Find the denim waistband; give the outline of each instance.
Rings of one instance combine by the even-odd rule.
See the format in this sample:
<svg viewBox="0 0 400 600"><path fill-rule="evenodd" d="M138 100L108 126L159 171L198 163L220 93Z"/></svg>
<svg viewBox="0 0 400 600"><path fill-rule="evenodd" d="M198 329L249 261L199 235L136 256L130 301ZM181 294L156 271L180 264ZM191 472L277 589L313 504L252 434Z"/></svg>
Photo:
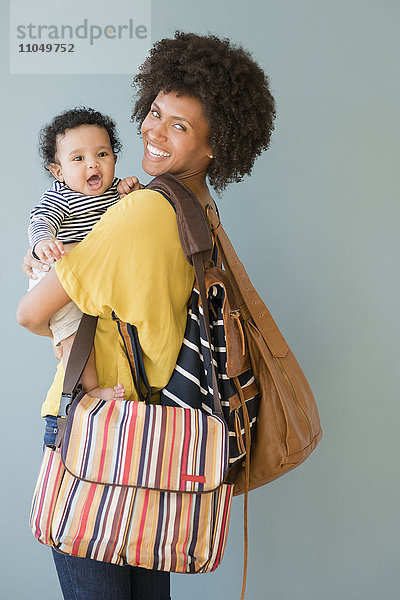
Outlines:
<svg viewBox="0 0 400 600"><path fill-rule="evenodd" d="M58 430L57 421L57 417L55 416L49 415L45 417L44 416L45 422L44 445L54 445L56 440Z"/></svg>

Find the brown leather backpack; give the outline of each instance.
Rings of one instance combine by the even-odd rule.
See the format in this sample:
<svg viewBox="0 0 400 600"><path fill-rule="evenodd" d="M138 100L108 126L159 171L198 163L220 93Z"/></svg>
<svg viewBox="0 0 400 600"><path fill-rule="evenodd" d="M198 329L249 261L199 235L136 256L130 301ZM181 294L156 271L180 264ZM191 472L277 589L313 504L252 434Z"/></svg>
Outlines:
<svg viewBox="0 0 400 600"><path fill-rule="evenodd" d="M208 292L212 283L219 282L224 286L226 297L224 303L224 322L226 338L227 362L232 366L230 374L228 364L227 373L236 383L237 394L229 399L231 412L241 406L243 414L245 449L245 459L234 464L228 474L228 481L235 484L234 495L245 493L245 562L242 596L244 596L247 564L247 495L248 491L268 483L286 473L304 461L316 447L322 435L318 411L313 394L301 368L264 303L254 288L227 235L213 206L207 206L205 214L202 206L191 191L171 175L167 174L154 178L147 187L162 192L170 198L177 214L178 228L183 250L188 260L194 267L202 306L208 306ZM238 376L250 366L253 371L260 397L256 422L255 435L251 436L246 400L245 389L238 384ZM213 264L211 258L215 244L218 250L218 265ZM204 311L204 320L210 347L208 311ZM217 376L213 368L214 398L218 396Z"/></svg>
<svg viewBox="0 0 400 600"><path fill-rule="evenodd" d="M303 462L316 447L322 435L318 411L313 394L301 368L264 303L254 288L227 235L214 208L208 205L205 214L202 207L191 191L171 175L167 174L153 179L147 187L164 192L170 197L177 213L177 222L183 249L189 261L194 265L198 287L201 292L210 276L215 280L217 268L222 269L220 280L228 280L230 285L226 290L230 307L229 317L236 322L238 318L246 340L245 351L248 355L261 396L257 418L256 432L251 444L248 484L243 463L235 465L229 474L229 480L235 484L235 495L254 489L279 477ZM215 241L224 269L209 264ZM235 345L236 338L227 349L232 354L242 354L242 343ZM201 304L207 303L206 295ZM248 361L242 359L243 365Z"/></svg>

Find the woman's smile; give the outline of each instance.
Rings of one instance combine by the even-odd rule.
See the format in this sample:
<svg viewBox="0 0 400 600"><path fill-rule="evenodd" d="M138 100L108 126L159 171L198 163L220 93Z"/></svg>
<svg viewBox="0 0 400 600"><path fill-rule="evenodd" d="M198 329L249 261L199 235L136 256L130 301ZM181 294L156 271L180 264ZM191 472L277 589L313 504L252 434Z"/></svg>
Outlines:
<svg viewBox="0 0 400 600"><path fill-rule="evenodd" d="M158 148L157 148L149 143L147 143L146 149L149 155L154 158L166 158L171 156L171 154L164 151Z"/></svg>

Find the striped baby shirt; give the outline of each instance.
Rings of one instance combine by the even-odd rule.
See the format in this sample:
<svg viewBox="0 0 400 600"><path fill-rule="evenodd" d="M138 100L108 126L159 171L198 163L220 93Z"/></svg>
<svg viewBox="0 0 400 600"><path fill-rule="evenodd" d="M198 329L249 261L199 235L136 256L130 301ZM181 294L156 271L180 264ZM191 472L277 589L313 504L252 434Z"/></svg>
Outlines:
<svg viewBox="0 0 400 600"><path fill-rule="evenodd" d="M40 240L57 237L63 243L79 242L84 239L108 208L115 204L119 199L117 186L121 180L115 177L110 187L102 195L88 196L72 190L64 183L55 180L51 188L45 191L41 197L39 202L30 213L30 220L28 230L29 242L32 250Z"/></svg>

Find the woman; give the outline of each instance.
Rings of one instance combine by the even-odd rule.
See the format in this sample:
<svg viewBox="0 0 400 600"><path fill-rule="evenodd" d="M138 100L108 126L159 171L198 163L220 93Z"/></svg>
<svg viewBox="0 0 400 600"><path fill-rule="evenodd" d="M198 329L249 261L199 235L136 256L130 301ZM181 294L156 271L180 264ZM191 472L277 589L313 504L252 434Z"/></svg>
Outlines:
<svg viewBox="0 0 400 600"><path fill-rule="evenodd" d="M124 385L127 399L137 399L131 380L129 364L111 315L112 310L124 321L135 324L138 330L146 371L155 401L159 390L167 384L174 367L184 335L187 302L194 282L193 270L184 257L179 239L174 211L166 199L156 191L142 190L129 194L106 213L88 236L31 291L22 299L18 309L19 323L38 335L50 335L48 324L49 317L72 299L82 311L99 317L94 346L99 385L106 388L120 380ZM144 143L143 168L151 177L169 172L186 184L195 194L204 207L213 203L206 181L219 193L230 183L250 173L256 157L269 146L275 114L275 106L265 74L244 50L214 36L202 36L177 32L174 39L165 39L155 44L134 80L138 95L132 118L138 122ZM130 567L120 567L90 560L65 556L54 552L54 557L65 599L165 600L169 598L169 574ZM53 434L63 376L62 364L41 410ZM29 276L33 265L39 265L27 254L22 268Z"/></svg>

